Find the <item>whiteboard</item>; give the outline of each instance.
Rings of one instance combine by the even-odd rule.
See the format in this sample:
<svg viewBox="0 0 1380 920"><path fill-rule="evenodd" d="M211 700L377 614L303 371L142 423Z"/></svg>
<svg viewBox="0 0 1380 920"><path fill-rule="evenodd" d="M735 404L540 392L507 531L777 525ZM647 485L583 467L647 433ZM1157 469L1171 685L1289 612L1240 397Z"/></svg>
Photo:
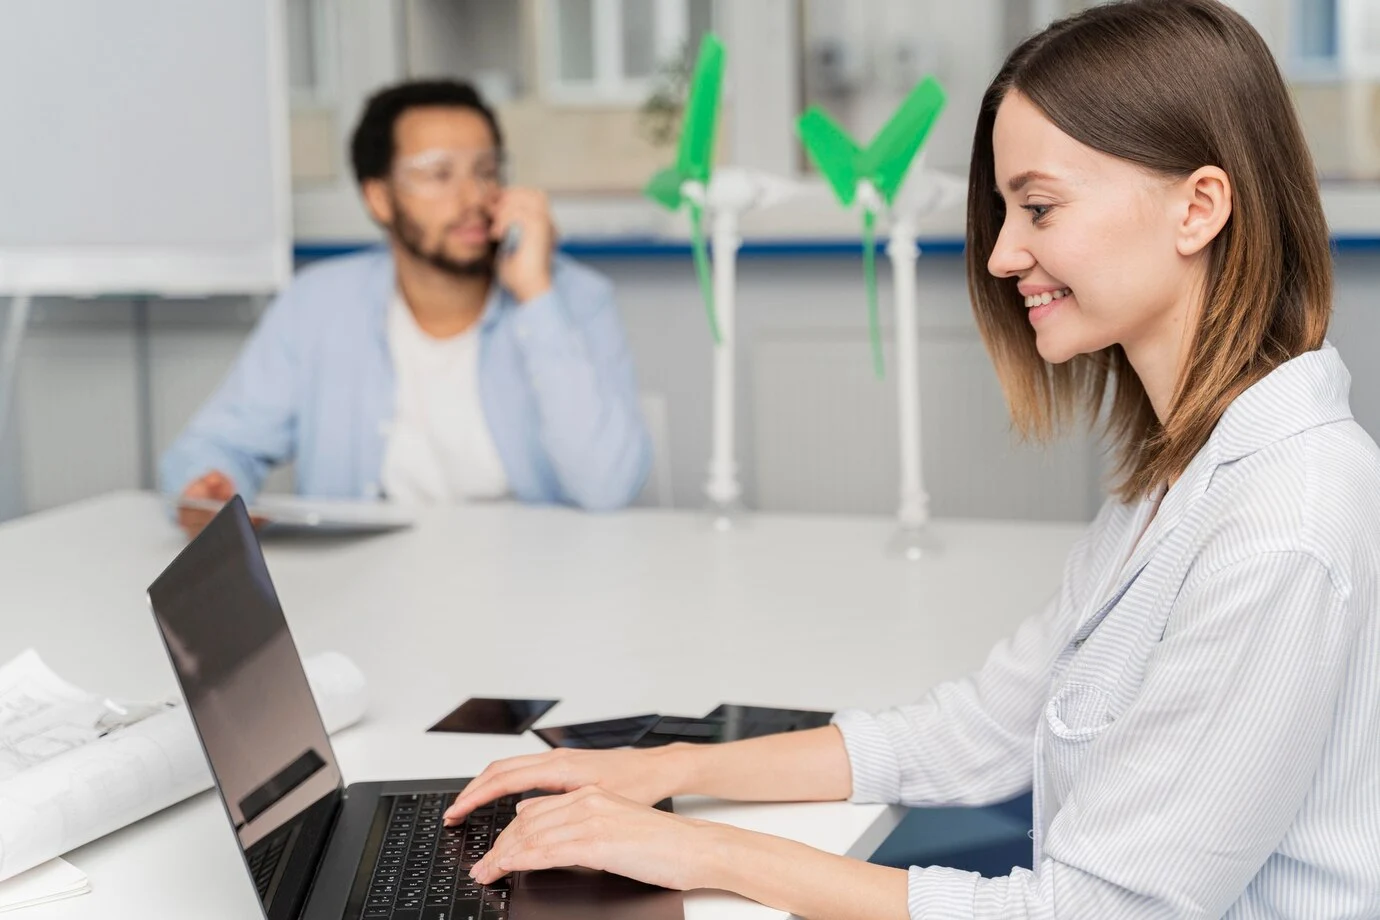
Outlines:
<svg viewBox="0 0 1380 920"><path fill-rule="evenodd" d="M0 293L174 295L265 292L281 287L291 273L291 184L288 153L288 101L283 0L6 0L0 30Z"/></svg>

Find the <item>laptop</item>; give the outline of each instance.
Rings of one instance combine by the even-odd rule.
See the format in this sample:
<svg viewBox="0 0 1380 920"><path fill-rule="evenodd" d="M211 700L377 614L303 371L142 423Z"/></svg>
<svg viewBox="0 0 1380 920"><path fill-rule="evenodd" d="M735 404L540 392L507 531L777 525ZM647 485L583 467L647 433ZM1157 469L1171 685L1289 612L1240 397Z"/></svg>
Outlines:
<svg viewBox="0 0 1380 920"><path fill-rule="evenodd" d="M606 873L574 869L519 873L482 888L467 873L516 814L514 797L481 809L457 829L442 826L442 813L470 780L464 778L343 784L339 768L242 498L235 496L151 585L148 598L245 862L267 920L683 920L682 895ZM399 642L424 640L402 634Z"/></svg>

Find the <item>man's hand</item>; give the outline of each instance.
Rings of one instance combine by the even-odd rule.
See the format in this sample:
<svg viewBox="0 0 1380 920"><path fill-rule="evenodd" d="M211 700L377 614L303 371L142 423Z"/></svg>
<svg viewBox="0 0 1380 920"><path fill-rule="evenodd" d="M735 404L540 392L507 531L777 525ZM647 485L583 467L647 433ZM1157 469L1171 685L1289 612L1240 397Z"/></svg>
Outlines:
<svg viewBox="0 0 1380 920"><path fill-rule="evenodd" d="M497 266L499 283L513 294L519 302L525 303L547 292L551 286L551 263L557 235L551 216L548 196L537 190L511 186L503 190L493 210L492 230L493 238L501 242L512 225L520 226L521 239L515 251L506 255L500 254Z"/></svg>
<svg viewBox="0 0 1380 920"><path fill-rule="evenodd" d="M212 471L189 484L181 495L185 498L211 500L221 502L229 501L236 493L235 485L226 475L218 471ZM194 537L214 518L215 511L187 508L178 508L178 522L190 539Z"/></svg>

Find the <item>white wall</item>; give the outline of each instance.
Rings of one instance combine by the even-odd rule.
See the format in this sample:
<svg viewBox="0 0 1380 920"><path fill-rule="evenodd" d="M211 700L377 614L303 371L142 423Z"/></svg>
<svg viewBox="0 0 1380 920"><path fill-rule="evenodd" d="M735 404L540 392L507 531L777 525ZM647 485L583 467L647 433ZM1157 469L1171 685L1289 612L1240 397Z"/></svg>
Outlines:
<svg viewBox="0 0 1380 920"><path fill-rule="evenodd" d="M807 259L748 259L742 263L741 457L749 503L765 498L773 509L890 511L896 501L889 410L893 381L873 387L867 373L859 264L848 256ZM46 300L37 303L34 327L24 352L17 413L19 477L10 447L0 446L0 514L44 508L140 482L134 325L130 304L117 301L86 303ZM1086 440L1043 452L1017 448L1004 437L1005 417L968 313L960 258L927 255L921 261L922 353L930 356L923 379L927 480L937 515L1086 519L1096 506L1098 465ZM678 506L698 507L708 454L709 340L688 260L609 260L595 264L614 279L643 387L666 394L671 431L673 495ZM150 310L154 440L159 451L224 373L252 324L256 306L248 301L156 302ZM1372 309L1373 291L1380 287L1380 255L1350 254L1338 258L1336 312L1331 336L1354 373L1352 404L1357 417L1374 435L1380 428L1380 316ZM816 430L762 395L763 388L790 382L764 380L760 368L769 364L779 375L798 373L798 365L769 362L798 343L839 345L839 349L809 352L824 356L803 418L823 420ZM858 411L845 415L818 394L847 393ZM777 408L771 418L754 418L754 409L763 403ZM850 456L840 443L855 451L851 465L841 469L838 458ZM819 449L799 448L802 437Z"/></svg>

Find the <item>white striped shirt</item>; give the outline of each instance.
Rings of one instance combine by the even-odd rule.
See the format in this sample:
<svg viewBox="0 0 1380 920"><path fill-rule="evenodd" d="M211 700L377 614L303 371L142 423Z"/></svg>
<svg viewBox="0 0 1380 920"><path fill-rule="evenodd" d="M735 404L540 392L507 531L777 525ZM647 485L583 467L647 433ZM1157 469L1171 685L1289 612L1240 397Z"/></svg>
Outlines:
<svg viewBox="0 0 1380 920"><path fill-rule="evenodd" d="M1066 563L1062 588L1045 610L996 647L978 674L936 687L918 703L875 714L852 711L837 715L853 770L853 800L917 805L990 803L1034 789L1034 867L997 880L938 867L910 869L909 907L911 918L1308 918L1380 918L1380 451L1349 413L1349 373L1330 344L1282 365L1235 400L1181 478L1170 489L1132 552L1155 501L1107 502Z"/></svg>

